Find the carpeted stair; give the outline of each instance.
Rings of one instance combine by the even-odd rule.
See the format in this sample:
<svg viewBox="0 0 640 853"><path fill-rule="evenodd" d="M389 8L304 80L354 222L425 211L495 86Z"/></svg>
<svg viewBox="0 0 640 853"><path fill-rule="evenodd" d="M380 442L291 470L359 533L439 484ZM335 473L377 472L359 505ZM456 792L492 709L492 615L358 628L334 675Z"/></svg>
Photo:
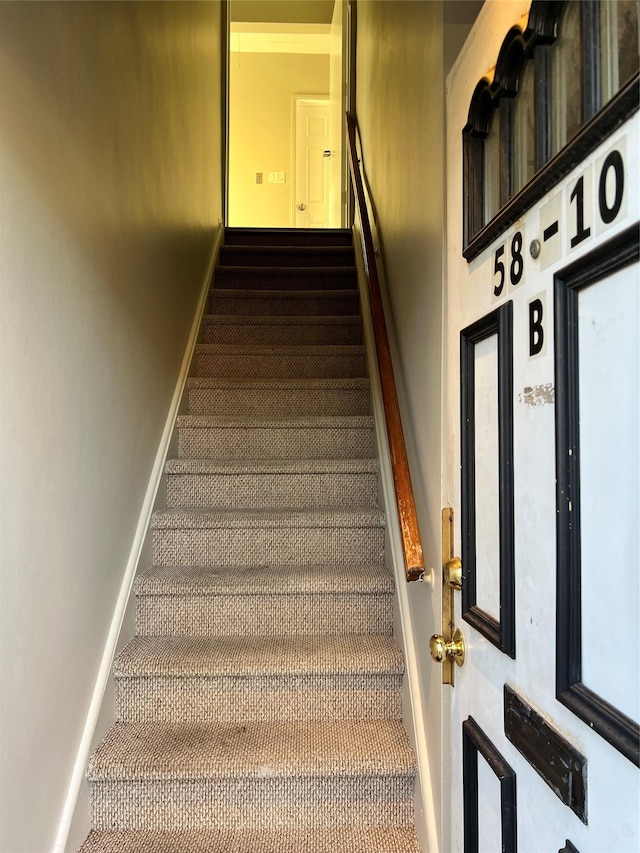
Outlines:
<svg viewBox="0 0 640 853"><path fill-rule="evenodd" d="M401 722L403 659L392 635L393 579L384 563L385 519L378 505L378 474L350 232L228 229L185 396L188 413L178 418L178 456L166 464L167 507L152 518L153 565L136 579L137 634L114 663L118 721L89 761L93 829L81 853L343 853L420 853L413 825L414 755Z"/></svg>

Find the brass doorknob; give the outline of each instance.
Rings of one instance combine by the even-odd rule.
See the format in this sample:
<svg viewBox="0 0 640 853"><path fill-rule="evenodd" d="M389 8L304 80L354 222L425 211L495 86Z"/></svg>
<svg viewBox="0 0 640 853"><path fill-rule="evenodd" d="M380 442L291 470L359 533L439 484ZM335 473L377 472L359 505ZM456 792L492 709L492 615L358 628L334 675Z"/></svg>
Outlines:
<svg viewBox="0 0 640 853"><path fill-rule="evenodd" d="M459 557L453 557L444 564L443 569L443 579L445 584L447 584L456 590L462 590L462 563Z"/></svg>
<svg viewBox="0 0 640 853"><path fill-rule="evenodd" d="M299 203L298 205L298 209L301 211L303 211L306 209L306 205L303 203Z"/></svg>
<svg viewBox="0 0 640 853"><path fill-rule="evenodd" d="M436 634L431 637L429 643L430 655L435 662L442 663L445 659L449 658L453 659L458 666L462 666L465 658L465 648L464 639L460 629L456 629L450 642L446 641L443 636Z"/></svg>

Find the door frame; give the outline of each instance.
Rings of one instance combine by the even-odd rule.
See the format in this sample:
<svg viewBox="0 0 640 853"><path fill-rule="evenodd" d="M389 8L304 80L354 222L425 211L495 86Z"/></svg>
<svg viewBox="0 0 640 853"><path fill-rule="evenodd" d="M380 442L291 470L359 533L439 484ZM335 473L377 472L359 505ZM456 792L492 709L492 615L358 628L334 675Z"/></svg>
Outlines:
<svg viewBox="0 0 640 853"><path fill-rule="evenodd" d="M343 15L342 21L343 128L341 192L342 196L340 228L352 228L355 206L348 170L346 151L346 113L355 110L356 98L356 36L357 0L342 0ZM229 87L230 69L230 33L231 25L230 0L222 0L221 7L221 134L222 225L228 225L229 209L229 160L229 109L230 91Z"/></svg>

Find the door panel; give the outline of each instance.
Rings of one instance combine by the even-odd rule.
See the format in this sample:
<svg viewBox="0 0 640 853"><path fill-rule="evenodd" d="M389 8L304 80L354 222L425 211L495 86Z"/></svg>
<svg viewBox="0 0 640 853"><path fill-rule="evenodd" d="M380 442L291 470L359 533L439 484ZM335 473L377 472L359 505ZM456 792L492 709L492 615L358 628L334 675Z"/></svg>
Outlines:
<svg viewBox="0 0 640 853"><path fill-rule="evenodd" d="M640 709L639 552L640 269L638 255L640 121L637 112L607 137L469 264L463 259L460 235L462 187L454 165L450 173L446 318L445 459L444 498L455 514L455 550L462 558L462 594L454 593L454 623L465 635L465 664L455 672L455 687L444 687L448 740L442 753L452 757L444 776L451 833L442 846L448 850L579 851L583 853L629 853L639 848L640 772L637 765ZM448 147L453 165L462 161L459 138L471 95L469 84L490 65L480 65L481 35L469 50L470 71L462 65L449 81Z"/></svg>
<svg viewBox="0 0 640 853"><path fill-rule="evenodd" d="M296 99L296 154L295 217L296 227L307 228L324 228L329 227L330 158L324 156L324 152L330 149L330 108L329 101L325 99Z"/></svg>

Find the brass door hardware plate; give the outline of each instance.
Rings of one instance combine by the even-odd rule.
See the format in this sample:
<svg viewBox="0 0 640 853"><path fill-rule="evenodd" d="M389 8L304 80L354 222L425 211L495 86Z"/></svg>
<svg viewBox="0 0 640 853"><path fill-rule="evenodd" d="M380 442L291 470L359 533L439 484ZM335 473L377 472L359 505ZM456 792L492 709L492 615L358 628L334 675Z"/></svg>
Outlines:
<svg viewBox="0 0 640 853"><path fill-rule="evenodd" d="M464 661L464 643L461 632L454 627L454 592L462 589L462 564L460 559L454 555L454 515L453 508L447 507L442 510L442 634L434 634L430 641L430 652L434 661L442 663L442 683L454 686L454 662L460 667Z"/></svg>

